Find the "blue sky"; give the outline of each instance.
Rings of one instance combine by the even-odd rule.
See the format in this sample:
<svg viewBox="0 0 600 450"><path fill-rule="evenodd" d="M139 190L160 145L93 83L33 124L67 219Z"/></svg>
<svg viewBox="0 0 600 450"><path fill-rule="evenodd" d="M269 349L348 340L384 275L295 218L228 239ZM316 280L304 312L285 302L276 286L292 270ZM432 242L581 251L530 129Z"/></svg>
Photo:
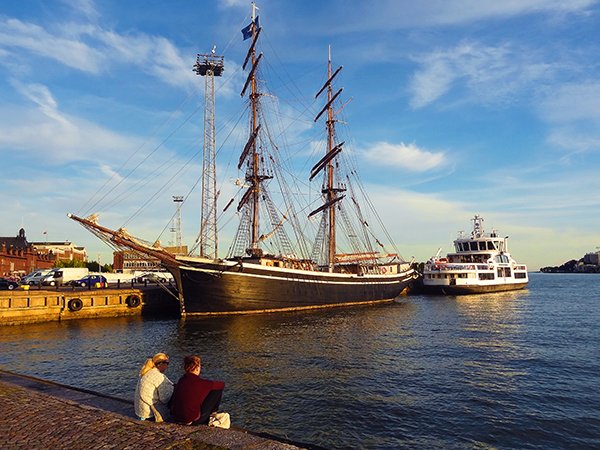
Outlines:
<svg viewBox="0 0 600 450"><path fill-rule="evenodd" d="M424 261L441 247L447 252L459 230L470 230L473 214L483 215L485 228L510 236L510 248L517 260L527 263L532 270L577 258L599 246L600 60L600 5L594 0L450 1L267 1L257 2L263 33L263 52L279 75L271 87L291 116L301 110L319 111L311 100L323 82L328 48L331 44L334 66L345 66L339 81L349 102L344 108L355 159L390 232L404 257ZM81 214L99 212L101 223L114 228L125 224L131 233L153 241L159 234L164 244L170 242L169 223L174 211L171 195L186 195L200 168L187 164L201 147L203 80L191 71L197 53L208 53L214 44L225 57L225 73L217 83L217 126L221 131L230 125L246 75L239 70L247 49L239 30L249 22L250 3L245 1L159 1L25 0L0 5L0 197L0 235L11 236L24 226L29 241L70 240L87 248L91 259L111 260L109 248L65 216L69 212ZM182 209L183 240L189 244L197 234L199 218L191 197ZM227 174L222 190L230 192L235 176L225 170L229 160L222 151L218 172ZM312 128L310 118L290 132L298 140ZM175 184L159 196L154 194L168 171ZM179 164L186 167L172 176L168 169Z"/></svg>

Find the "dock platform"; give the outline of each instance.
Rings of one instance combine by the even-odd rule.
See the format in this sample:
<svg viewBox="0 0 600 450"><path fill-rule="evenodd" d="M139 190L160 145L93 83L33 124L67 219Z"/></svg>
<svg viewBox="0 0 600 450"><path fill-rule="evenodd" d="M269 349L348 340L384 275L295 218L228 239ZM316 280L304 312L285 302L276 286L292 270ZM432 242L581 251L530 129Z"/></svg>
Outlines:
<svg viewBox="0 0 600 450"><path fill-rule="evenodd" d="M0 448L17 450L58 449L137 449L141 448L186 450L197 449L231 449L290 450L309 447L295 445L233 427L227 430L203 426L187 426L170 423L157 423L139 420L134 417L132 401L5 371L0 369L0 402L4 405L0 422Z"/></svg>
<svg viewBox="0 0 600 450"><path fill-rule="evenodd" d="M18 325L43 322L72 320L92 318L148 315L178 315L180 309L176 294L172 288L162 288L157 285L139 285L134 287L126 287L92 288L93 289L66 287L47 289L36 288L27 290L17 289L10 291L0 291L0 325Z"/></svg>

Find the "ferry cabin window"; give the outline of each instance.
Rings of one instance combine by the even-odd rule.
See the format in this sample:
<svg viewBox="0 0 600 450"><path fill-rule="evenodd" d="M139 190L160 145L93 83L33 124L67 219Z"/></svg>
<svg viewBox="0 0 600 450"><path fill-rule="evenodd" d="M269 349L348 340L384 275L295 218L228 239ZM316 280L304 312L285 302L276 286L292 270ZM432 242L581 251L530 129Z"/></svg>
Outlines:
<svg viewBox="0 0 600 450"><path fill-rule="evenodd" d="M470 250L473 251L477 251L478 249L478 243L476 242L470 242Z"/></svg>
<svg viewBox="0 0 600 450"><path fill-rule="evenodd" d="M494 277L494 273L479 273L479 279L482 280L494 280L495 276Z"/></svg>
<svg viewBox="0 0 600 450"><path fill-rule="evenodd" d="M487 244L488 250L495 250L495 247L493 242L492 241L488 241Z"/></svg>
<svg viewBox="0 0 600 450"><path fill-rule="evenodd" d="M502 278L507 277L511 277L511 269L507 267L500 267L497 269L498 277Z"/></svg>
<svg viewBox="0 0 600 450"><path fill-rule="evenodd" d="M495 259L497 263L508 263L510 262L508 257L505 255L497 255Z"/></svg>
<svg viewBox="0 0 600 450"><path fill-rule="evenodd" d="M526 273L520 273L516 272L515 271L514 278L519 279L525 279L526 277Z"/></svg>
<svg viewBox="0 0 600 450"><path fill-rule="evenodd" d="M486 250L486 243L484 240L483 242L479 242L479 250Z"/></svg>

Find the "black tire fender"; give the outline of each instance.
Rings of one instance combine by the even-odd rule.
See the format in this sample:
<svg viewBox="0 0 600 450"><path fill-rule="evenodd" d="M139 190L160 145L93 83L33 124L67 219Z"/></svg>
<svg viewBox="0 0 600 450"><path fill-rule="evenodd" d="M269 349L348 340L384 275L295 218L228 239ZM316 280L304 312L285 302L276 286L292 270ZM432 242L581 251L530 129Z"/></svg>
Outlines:
<svg viewBox="0 0 600 450"><path fill-rule="evenodd" d="M125 302L129 307L133 308L137 307L141 304L141 300L139 296L137 295L131 294L133 295L129 295L126 299Z"/></svg>
<svg viewBox="0 0 600 450"><path fill-rule="evenodd" d="M73 298L69 300L67 305L69 310L75 312L81 310L83 307L83 301L79 298Z"/></svg>

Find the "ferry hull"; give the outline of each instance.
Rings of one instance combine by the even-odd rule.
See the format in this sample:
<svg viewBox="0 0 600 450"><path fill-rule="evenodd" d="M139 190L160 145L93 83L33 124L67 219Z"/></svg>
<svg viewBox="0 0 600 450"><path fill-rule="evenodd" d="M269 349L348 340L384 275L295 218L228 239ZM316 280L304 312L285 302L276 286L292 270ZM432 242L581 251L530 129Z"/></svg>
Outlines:
<svg viewBox="0 0 600 450"><path fill-rule="evenodd" d="M415 279L412 269L398 274L377 276L364 276L331 274L313 271L295 271L275 270L254 265L236 265L200 264L193 267L181 266L177 270L178 285L183 302L184 315L236 314L283 311L386 302L394 300Z"/></svg>
<svg viewBox="0 0 600 450"><path fill-rule="evenodd" d="M428 293L436 293L444 295L463 295L487 293L500 292L524 289L528 285L527 281L522 283L499 284L493 285L423 285L424 291Z"/></svg>

